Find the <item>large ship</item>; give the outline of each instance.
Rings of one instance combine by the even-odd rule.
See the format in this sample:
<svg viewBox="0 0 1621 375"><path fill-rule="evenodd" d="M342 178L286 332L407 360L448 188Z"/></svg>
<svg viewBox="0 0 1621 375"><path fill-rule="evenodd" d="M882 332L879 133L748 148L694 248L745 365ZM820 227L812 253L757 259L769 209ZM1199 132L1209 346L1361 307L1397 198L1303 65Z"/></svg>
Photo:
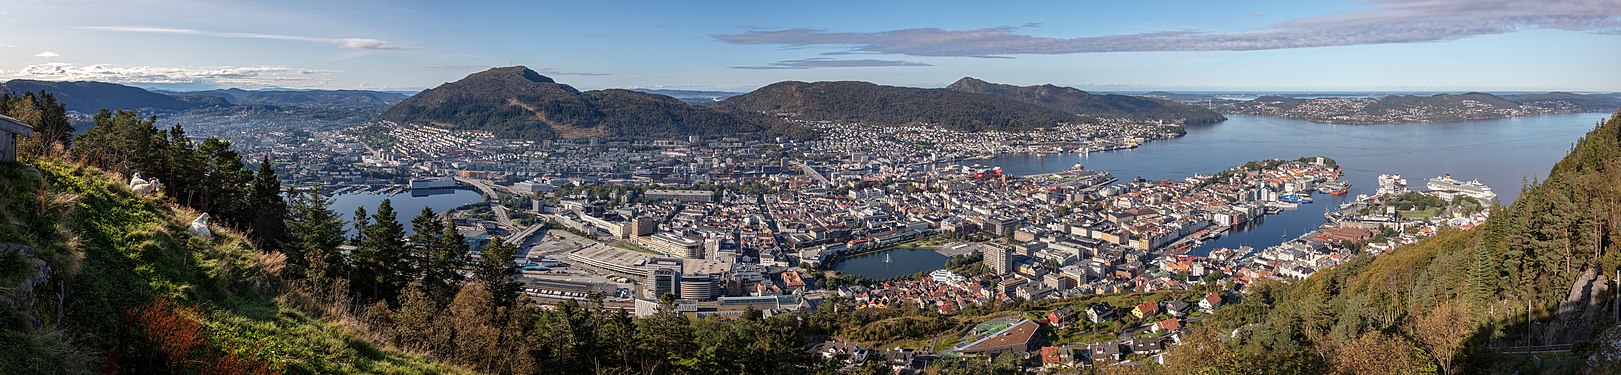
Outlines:
<svg viewBox="0 0 1621 375"><path fill-rule="evenodd" d="M1497 195L1487 186L1477 180L1463 181L1453 179L1450 174L1430 179L1427 186L1430 190L1464 195L1473 197L1480 200L1493 200Z"/></svg>
<svg viewBox="0 0 1621 375"><path fill-rule="evenodd" d="M1314 201L1309 193L1292 193L1279 196L1279 201L1289 203L1311 203Z"/></svg>

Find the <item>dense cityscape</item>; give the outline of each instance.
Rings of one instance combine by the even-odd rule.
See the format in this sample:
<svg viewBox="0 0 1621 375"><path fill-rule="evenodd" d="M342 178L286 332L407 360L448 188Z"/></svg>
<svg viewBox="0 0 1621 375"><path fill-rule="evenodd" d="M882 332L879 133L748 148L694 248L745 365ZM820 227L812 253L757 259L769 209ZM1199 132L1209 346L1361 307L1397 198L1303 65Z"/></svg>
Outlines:
<svg viewBox="0 0 1621 375"><path fill-rule="evenodd" d="M1621 6L1616 0L1225 2L524 2L80 0L7 2L0 12L0 195L0 374L197 374L1162 375L1621 374L1621 96Z"/></svg>

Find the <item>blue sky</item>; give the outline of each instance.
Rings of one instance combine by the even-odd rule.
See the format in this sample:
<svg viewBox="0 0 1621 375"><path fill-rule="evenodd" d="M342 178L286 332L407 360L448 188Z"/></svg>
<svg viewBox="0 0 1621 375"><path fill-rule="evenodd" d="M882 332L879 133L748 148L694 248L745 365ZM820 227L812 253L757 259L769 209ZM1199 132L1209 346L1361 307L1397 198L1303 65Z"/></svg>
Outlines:
<svg viewBox="0 0 1621 375"><path fill-rule="evenodd" d="M919 1L719 2L624 1L614 2L329 1L174 1L6 0L0 12L0 79L102 80L151 87L273 87L422 89L493 66L524 65L582 89L625 87L744 90L783 80L862 80L894 85L942 86L964 76L1021 85L1051 83L1095 90L1388 90L1411 91L1516 90L1621 91L1621 7L1621 0L1468 0L1048 2Z"/></svg>

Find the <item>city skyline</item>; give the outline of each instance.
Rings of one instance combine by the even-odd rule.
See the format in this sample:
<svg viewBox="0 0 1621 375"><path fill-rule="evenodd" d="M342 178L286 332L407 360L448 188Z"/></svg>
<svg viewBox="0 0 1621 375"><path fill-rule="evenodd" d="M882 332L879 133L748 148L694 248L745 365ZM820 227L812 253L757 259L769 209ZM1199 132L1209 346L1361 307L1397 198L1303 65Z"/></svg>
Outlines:
<svg viewBox="0 0 1621 375"><path fill-rule="evenodd" d="M1050 83L1102 91L1187 90L1234 91L1621 91L1621 73L1604 62L1621 58L1621 4L1603 1L1510 2L1384 1L1299 4L1288 2L1129 4L1063 4L992 6L969 3L820 3L811 5L618 3L612 4L454 4L373 2L84 2L23 2L0 8L10 21L0 28L0 79L91 80L181 90L226 87L344 88L406 90L429 88L493 66L524 65L582 89L642 87L744 91L778 81L864 80L888 85L940 87L964 76L1022 85Z"/></svg>

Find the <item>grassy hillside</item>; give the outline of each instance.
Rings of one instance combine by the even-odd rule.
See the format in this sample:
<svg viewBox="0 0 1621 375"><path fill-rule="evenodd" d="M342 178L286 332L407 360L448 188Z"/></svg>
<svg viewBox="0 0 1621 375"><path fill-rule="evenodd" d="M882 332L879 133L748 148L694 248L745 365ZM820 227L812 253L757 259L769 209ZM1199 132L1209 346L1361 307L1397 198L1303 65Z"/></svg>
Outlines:
<svg viewBox="0 0 1621 375"><path fill-rule="evenodd" d="M1166 366L1145 366L1137 370L1148 373L1178 373L1212 371L1227 373L1567 373L1582 371L1617 373L1616 363L1586 361L1591 355L1615 355L1597 351L1598 333L1615 328L1612 291L1603 291L1608 280L1593 281L1595 275L1614 275L1621 260L1621 187L1614 183L1621 180L1621 118L1613 118L1592 130L1552 169L1546 181L1530 183L1510 207L1497 207L1486 224L1469 230L1449 231L1377 257L1362 257L1315 274L1296 284L1268 283L1250 286L1242 304L1212 318L1167 358ZM1532 358L1511 353L1515 347L1549 345L1566 349Z"/></svg>
<svg viewBox="0 0 1621 375"><path fill-rule="evenodd" d="M198 238L185 230L197 213L160 200L133 195L121 182L125 179L91 168L41 162L38 176L16 164L0 165L0 195L7 197L0 206L0 243L20 244L38 251L32 256L11 255L0 262L0 289L21 303L0 303L0 374L117 372L260 373L442 373L463 371L373 344L341 319L323 317L295 294L289 294L278 276L282 260L278 254L262 254L238 234L216 227L213 239ZM14 288L41 264L49 267L49 279L26 294Z"/></svg>

